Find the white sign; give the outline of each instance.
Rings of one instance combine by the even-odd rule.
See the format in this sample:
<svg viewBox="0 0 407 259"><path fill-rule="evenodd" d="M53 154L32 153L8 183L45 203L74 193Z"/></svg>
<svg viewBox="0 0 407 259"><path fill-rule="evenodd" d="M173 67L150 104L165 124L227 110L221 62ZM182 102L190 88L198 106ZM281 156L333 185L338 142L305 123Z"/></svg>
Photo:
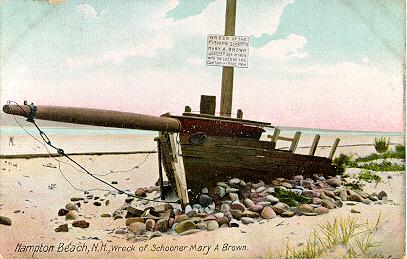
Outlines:
<svg viewBox="0 0 407 259"><path fill-rule="evenodd" d="M248 68L249 41L249 37L245 36L228 36L209 34L207 40L207 55L206 64L209 66L224 66L233 67Z"/></svg>

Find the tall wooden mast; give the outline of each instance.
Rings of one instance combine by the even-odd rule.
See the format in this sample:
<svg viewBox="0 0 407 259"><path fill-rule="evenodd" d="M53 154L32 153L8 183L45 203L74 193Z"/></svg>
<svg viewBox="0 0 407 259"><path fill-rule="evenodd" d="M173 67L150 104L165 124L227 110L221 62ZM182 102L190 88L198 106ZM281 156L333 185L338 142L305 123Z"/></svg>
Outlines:
<svg viewBox="0 0 407 259"><path fill-rule="evenodd" d="M223 66L222 77L221 97L220 104L220 115L223 116L231 117L232 104L233 88L234 67L229 67ZM226 6L225 23L225 36L235 36L235 31L236 9L236 0L227 0Z"/></svg>

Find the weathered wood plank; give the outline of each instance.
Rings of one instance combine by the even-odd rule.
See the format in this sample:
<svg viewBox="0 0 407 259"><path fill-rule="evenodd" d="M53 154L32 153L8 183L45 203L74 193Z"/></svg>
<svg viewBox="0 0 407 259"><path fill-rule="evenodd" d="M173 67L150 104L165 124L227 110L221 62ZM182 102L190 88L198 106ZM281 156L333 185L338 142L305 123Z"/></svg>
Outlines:
<svg viewBox="0 0 407 259"><path fill-rule="evenodd" d="M309 152L309 155L314 156L318 145L320 139L320 135L316 134L318 135L315 135L314 139Z"/></svg>

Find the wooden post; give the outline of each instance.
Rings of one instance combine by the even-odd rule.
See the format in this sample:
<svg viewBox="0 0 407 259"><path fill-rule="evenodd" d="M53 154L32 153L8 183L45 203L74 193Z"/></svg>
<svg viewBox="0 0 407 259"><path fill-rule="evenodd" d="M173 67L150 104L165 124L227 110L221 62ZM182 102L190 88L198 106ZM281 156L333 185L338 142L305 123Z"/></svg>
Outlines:
<svg viewBox="0 0 407 259"><path fill-rule="evenodd" d="M301 132L297 131L294 136L290 147L289 150L291 152L295 152L296 149L298 145L301 134Z"/></svg>
<svg viewBox="0 0 407 259"><path fill-rule="evenodd" d="M234 67L223 67L222 74L221 100L220 103L220 112L221 116L231 117L232 105L233 89L233 85ZM235 34L236 7L236 0L227 0L226 6L225 23L225 36L234 36Z"/></svg>
<svg viewBox="0 0 407 259"><path fill-rule="evenodd" d="M277 142L279 138L280 132L281 130L279 128L275 128L272 138L272 142L278 143Z"/></svg>
<svg viewBox="0 0 407 259"><path fill-rule="evenodd" d="M315 135L314 139L309 152L309 155L314 156L318 145L318 143L320 139L320 135L316 134L318 135Z"/></svg>
<svg viewBox="0 0 407 259"><path fill-rule="evenodd" d="M334 155L340 140L341 139L337 138L336 139L333 145L328 158L331 159L332 159Z"/></svg>
<svg viewBox="0 0 407 259"><path fill-rule="evenodd" d="M216 108L216 96L213 96L201 95L200 108L200 114L216 115L215 114Z"/></svg>
<svg viewBox="0 0 407 259"><path fill-rule="evenodd" d="M240 109L238 109L237 112L237 117L238 119L242 119L243 117L243 111Z"/></svg>
<svg viewBox="0 0 407 259"><path fill-rule="evenodd" d="M163 180L163 176L161 162L161 141L160 137L157 137L153 139L157 142L158 158L158 162L159 176L160 194L161 200L165 200L164 185Z"/></svg>

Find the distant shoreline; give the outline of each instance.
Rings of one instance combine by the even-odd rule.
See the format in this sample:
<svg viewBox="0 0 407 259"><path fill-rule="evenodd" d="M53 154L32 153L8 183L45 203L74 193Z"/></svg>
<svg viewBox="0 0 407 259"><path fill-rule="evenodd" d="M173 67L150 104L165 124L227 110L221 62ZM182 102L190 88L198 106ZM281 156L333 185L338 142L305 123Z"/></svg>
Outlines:
<svg viewBox="0 0 407 259"><path fill-rule="evenodd" d="M47 154L16 154L6 155L0 154L0 158L3 159L25 158L27 159L34 158L55 157L59 157L63 156L63 155L56 153L49 153L51 154L45 153ZM112 155L133 154L140 154L157 153L157 151L130 151L126 152L95 152L75 153L68 153L66 154L70 156L85 155Z"/></svg>

